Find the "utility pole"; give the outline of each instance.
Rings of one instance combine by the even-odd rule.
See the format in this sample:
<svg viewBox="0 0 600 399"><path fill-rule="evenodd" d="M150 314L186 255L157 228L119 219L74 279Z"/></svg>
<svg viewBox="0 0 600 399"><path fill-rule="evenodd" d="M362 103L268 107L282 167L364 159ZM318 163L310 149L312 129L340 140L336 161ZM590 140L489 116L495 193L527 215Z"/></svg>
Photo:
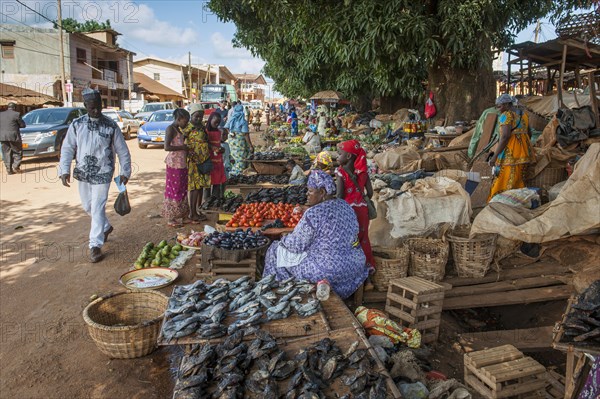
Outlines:
<svg viewBox="0 0 600 399"><path fill-rule="evenodd" d="M536 43L538 43L538 38L541 28L540 20L538 18L537 22L536 27L534 31L535 32L534 41Z"/></svg>
<svg viewBox="0 0 600 399"><path fill-rule="evenodd" d="M189 59L188 66L188 72L189 92L189 101L191 104L192 100L192 76L191 67L192 69L191 62L191 52L188 52Z"/></svg>
<svg viewBox="0 0 600 399"><path fill-rule="evenodd" d="M128 89L128 93L129 107L128 111L131 112L131 92L132 88L131 75L130 71L131 65L130 63L131 53L127 52L127 69Z"/></svg>
<svg viewBox="0 0 600 399"><path fill-rule="evenodd" d="M67 105L65 81L66 81L65 72L65 63L64 58L65 56L64 51L63 34L62 23L61 0L57 0L58 6L58 16L57 14L58 19L60 55L61 77L61 90L63 103L63 107Z"/></svg>

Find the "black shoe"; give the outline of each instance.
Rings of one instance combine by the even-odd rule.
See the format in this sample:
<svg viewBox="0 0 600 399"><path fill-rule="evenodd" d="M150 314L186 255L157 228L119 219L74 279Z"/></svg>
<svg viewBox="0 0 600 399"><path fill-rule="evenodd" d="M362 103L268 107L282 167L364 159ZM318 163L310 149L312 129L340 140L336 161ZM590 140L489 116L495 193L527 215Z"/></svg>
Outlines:
<svg viewBox="0 0 600 399"><path fill-rule="evenodd" d="M108 240L109 235L113 232L114 228L111 226L108 230L104 232L104 242L107 242Z"/></svg>
<svg viewBox="0 0 600 399"><path fill-rule="evenodd" d="M10 175L14 175L15 173L15 172L11 170L7 170L7 174Z"/></svg>
<svg viewBox="0 0 600 399"><path fill-rule="evenodd" d="M96 263L102 260L103 259L103 255L100 248L98 247L92 247L90 251L90 259L91 263Z"/></svg>

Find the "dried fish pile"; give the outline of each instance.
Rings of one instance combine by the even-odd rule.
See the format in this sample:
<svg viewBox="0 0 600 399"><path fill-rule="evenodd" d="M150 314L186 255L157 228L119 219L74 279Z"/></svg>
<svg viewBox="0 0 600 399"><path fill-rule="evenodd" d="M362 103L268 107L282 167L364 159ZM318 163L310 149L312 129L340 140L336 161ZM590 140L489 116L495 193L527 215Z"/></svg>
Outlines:
<svg viewBox="0 0 600 399"><path fill-rule="evenodd" d="M563 324L564 330L563 341L572 342L585 343L600 346L600 279L593 283L582 293L577 298L576 302L572 304L571 311L566 316Z"/></svg>
<svg viewBox="0 0 600 399"><path fill-rule="evenodd" d="M255 327L256 338L249 345L243 342L244 331L238 330L221 344L193 345L189 354L182 359L174 392L174 399L212 398L217 399L233 398L292 399L319 399L327 397L324 392L338 379L345 385L350 392L341 398L384 399L387 393L385 377L374 370L374 364L366 349L358 349L359 342L354 342L345 353L331 339L326 338L311 346L303 349L290 358L280 349L273 336Z"/></svg>
<svg viewBox="0 0 600 399"><path fill-rule="evenodd" d="M208 285L201 280L189 285L175 287L167 308L162 329L162 336L167 341L194 335L200 339L209 339L221 337L269 321L288 318L293 310L301 317L311 316L320 309L320 302L314 298L308 298L315 288L314 284L307 281L290 279L280 282L276 281L274 275L269 275L255 283L247 275L232 282L221 278ZM229 315L231 322L225 325L224 321Z"/></svg>

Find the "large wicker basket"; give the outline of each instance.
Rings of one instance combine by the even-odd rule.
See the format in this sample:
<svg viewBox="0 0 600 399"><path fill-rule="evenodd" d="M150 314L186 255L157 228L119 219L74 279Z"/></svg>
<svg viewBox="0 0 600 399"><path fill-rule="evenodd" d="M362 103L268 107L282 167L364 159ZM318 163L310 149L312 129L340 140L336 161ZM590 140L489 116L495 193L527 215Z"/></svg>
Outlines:
<svg viewBox="0 0 600 399"><path fill-rule="evenodd" d="M456 271L459 277L483 277L488 271L494 256L497 234L481 234L469 239L470 227L466 226L461 226L448 233L448 240L451 245L452 253Z"/></svg>
<svg viewBox="0 0 600 399"><path fill-rule="evenodd" d="M447 242L441 239L425 238L413 238L406 241L410 252L410 259L409 275L423 278L435 282L441 281L445 274L445 269L448 258L449 250L449 246Z"/></svg>
<svg viewBox="0 0 600 399"><path fill-rule="evenodd" d="M112 358L137 358L151 353L156 347L162 319L168 304L168 297L157 291L130 291L110 295L96 299L83 310L83 317L88 327L88 332L101 352Z"/></svg>
<svg viewBox="0 0 600 399"><path fill-rule="evenodd" d="M547 167L541 171L537 176L527 179L527 187L533 187L542 188L547 190L556 184L568 179L568 176L566 168L562 167L557 168L553 167Z"/></svg>
<svg viewBox="0 0 600 399"><path fill-rule="evenodd" d="M397 248L372 247L376 265L376 270L372 277L373 284L378 291L387 291L390 281L392 280L407 277L410 259L410 252L405 246L401 246Z"/></svg>

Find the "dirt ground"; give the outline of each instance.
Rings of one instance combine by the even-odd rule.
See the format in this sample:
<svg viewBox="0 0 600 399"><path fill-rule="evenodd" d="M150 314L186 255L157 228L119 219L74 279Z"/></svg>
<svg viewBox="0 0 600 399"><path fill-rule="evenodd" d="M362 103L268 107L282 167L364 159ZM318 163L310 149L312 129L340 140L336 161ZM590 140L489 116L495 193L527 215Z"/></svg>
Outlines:
<svg viewBox="0 0 600 399"><path fill-rule="evenodd" d="M172 396L173 381L171 375L172 363L179 350L160 348L152 354L141 359L123 360L109 359L98 351L88 335L81 313L92 295L100 295L123 290L118 281L120 275L127 271L146 242L174 238L176 230L168 227L159 216L164 186L164 151L159 148L139 149L134 138L128 142L132 155L134 173L128 187L133 212L125 217L118 216L111 205L116 197L116 189L110 189L108 215L115 229L104 249L106 260L96 264L89 263L87 240L90 220L81 208L76 183L70 188L63 187L57 177L57 159L29 160L22 165L23 174L8 176L3 169L0 178L0 222L1 244L0 289L0 398L168 398ZM439 353L433 356L433 366L452 377L462 378L462 354L453 347L456 331L463 329L454 317L445 317ZM179 283L184 284L193 280L195 262L194 258L180 273ZM515 322L518 312L512 311L513 316L502 322L508 328L528 326L526 321ZM559 317L564 303L546 309L549 319ZM173 287L166 287L162 292L169 294ZM533 315L543 306L533 307ZM191 225L178 230L189 230Z"/></svg>

